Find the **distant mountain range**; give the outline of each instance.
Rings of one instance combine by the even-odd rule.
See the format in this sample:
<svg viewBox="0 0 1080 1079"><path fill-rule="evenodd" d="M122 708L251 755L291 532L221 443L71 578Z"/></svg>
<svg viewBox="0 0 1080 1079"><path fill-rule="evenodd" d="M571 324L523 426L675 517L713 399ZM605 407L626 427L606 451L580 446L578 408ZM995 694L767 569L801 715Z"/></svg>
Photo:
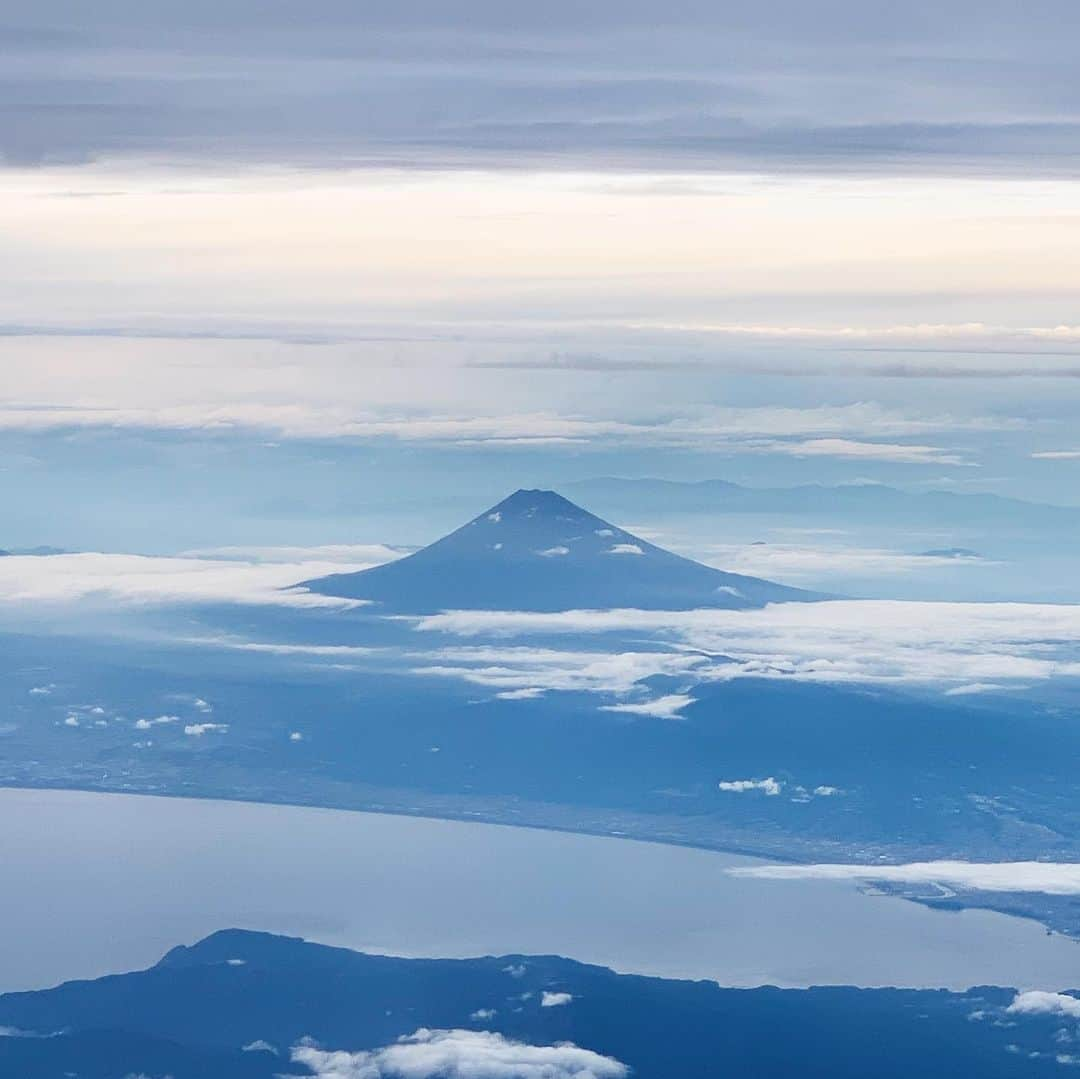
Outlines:
<svg viewBox="0 0 1080 1079"><path fill-rule="evenodd" d="M357 573L337 574L305 583L310 590L325 594L373 601L388 609L412 612L448 609L507 609L549 611L583 608L691 609L700 607L751 608L774 602L813 600L817 595L752 577L727 573L666 551L596 516L551 490L519 490L454 532L406 558Z"/></svg>
<svg viewBox="0 0 1080 1079"><path fill-rule="evenodd" d="M722 988L713 982L638 977L551 956L508 956L458 960L407 959L353 952L266 934L231 930L174 950L148 970L0 997L0 1074L13 1079L114 1079L169 1075L175 1079L269 1079L317 1074L322 1079L434 1079L438 1076L472 1079L711 1079L717 1075L769 1079L855 1077L968 1076L999 1079L1061 1075L1063 1016L1010 1013L1014 990L984 987L959 994L936 990L825 988L799 990ZM290 1059L298 1044L319 1048Z"/></svg>
<svg viewBox="0 0 1080 1079"><path fill-rule="evenodd" d="M606 513L635 515L673 513L748 514L825 517L874 521L992 526L1004 523L1029 527L1077 527L1080 523L1080 507L1049 505L989 494L939 491L911 492L881 484L807 485L779 488L750 488L719 479L691 482L646 478L601 477L568 484L566 489Z"/></svg>

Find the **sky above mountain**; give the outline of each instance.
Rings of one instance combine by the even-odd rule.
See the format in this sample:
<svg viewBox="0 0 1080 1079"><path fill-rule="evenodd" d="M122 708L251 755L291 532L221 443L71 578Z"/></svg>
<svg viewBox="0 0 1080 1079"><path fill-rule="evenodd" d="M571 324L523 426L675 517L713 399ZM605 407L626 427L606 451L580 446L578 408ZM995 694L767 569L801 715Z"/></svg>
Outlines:
<svg viewBox="0 0 1080 1079"><path fill-rule="evenodd" d="M0 114L0 220L7 255L0 269L0 497L20 507L9 542L114 545L146 521L113 506L108 537L95 522L118 488L153 497L150 464L174 470L187 531L200 516L198 493L224 488L231 496L213 507L218 535L190 535L183 543L297 542L297 510L259 537L233 506L255 493L249 475L303 474L268 502L300 498L328 472L378 519L362 540L415 542L433 535L392 535L391 503L437 499L436 467L445 461L478 502L507 486L557 486L603 474L732 479L751 484L884 481L915 490L993 491L1073 504L1080 453L1072 419L1080 402L1080 329L1075 313L1080 192L1075 144L1080 105L1071 45L1078 12L1056 0L1031 13L1003 4L798 4L612 3L525 5L325 2L302 14L292 4L229 0L170 11L120 0L93 5L15 0L0 27L5 107ZM355 541L351 523L314 543Z"/></svg>

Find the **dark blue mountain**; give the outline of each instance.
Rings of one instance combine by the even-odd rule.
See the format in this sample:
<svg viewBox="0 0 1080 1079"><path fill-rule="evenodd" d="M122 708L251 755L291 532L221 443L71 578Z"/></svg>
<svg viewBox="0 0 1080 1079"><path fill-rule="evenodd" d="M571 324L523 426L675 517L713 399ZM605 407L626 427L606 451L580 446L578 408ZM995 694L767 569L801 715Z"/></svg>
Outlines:
<svg viewBox="0 0 1080 1079"><path fill-rule="evenodd" d="M996 1079L1062 1075L1061 1017L1019 1016L1006 1013L1014 991L989 987L958 993L930 990L827 988L800 990L722 988L712 982L677 981L626 975L552 956L511 956L458 960L405 959L357 953L286 938L233 930L215 934L190 948L178 948L149 970L0 997L0 1026L42 1036L0 1036L0 1075L14 1079L58 1079L66 1074L88 1079L170 1075L176 1079L260 1079L313 1073L289 1059L289 1048L308 1036L327 1049L361 1051L389 1045L419 1029L485 1031L534 1046L572 1043L622 1062L633 1079L793 1079L941 1079L962 1076ZM452 1070L334 1070L333 1075L435 1076L475 1074L464 1067ZM553 1067L543 1073L559 1079L593 1073ZM568 994L559 1007L544 1006L544 993ZM541 1074L521 1067L513 1076Z"/></svg>
<svg viewBox="0 0 1080 1079"><path fill-rule="evenodd" d="M552 491L519 490L459 529L407 558L358 573L334 575L305 583L308 588L324 594L370 600L395 611L428 612L445 609L487 609L547 611L587 608L689 609L702 607L751 608L774 602L813 600L819 596L756 578L723 572L666 551L592 514Z"/></svg>

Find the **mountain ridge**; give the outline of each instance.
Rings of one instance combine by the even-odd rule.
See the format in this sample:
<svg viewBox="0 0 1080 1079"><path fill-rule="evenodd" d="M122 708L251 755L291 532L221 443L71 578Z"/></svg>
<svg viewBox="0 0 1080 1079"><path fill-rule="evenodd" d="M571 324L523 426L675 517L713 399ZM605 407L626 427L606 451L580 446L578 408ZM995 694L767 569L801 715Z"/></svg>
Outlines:
<svg viewBox="0 0 1080 1079"><path fill-rule="evenodd" d="M914 514L931 517L949 510L967 513L975 520L994 520L1017 513L1036 514L1059 523L1080 523L1080 506L1035 501L987 492L962 492L939 490L915 492L881 483L803 484L775 487L752 487L721 479L675 480L652 477L599 476L567 483L568 490L603 506L606 512L632 507L636 511L764 513L791 514L876 510L901 516Z"/></svg>

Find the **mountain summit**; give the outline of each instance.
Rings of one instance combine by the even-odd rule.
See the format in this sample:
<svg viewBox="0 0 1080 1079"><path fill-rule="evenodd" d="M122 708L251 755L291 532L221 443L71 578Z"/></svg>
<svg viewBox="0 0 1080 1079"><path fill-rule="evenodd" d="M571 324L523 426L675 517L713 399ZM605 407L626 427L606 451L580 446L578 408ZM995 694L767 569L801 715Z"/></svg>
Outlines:
<svg viewBox="0 0 1080 1079"><path fill-rule="evenodd" d="M372 600L386 609L409 612L430 612L447 609L474 609L548 611L588 608L690 609L700 607L749 608L772 602L811 600L815 595L755 578L727 573L675 555L597 517L552 491L519 490L454 532L406 558L357 573L338 574L307 582L306 587L322 594Z"/></svg>

